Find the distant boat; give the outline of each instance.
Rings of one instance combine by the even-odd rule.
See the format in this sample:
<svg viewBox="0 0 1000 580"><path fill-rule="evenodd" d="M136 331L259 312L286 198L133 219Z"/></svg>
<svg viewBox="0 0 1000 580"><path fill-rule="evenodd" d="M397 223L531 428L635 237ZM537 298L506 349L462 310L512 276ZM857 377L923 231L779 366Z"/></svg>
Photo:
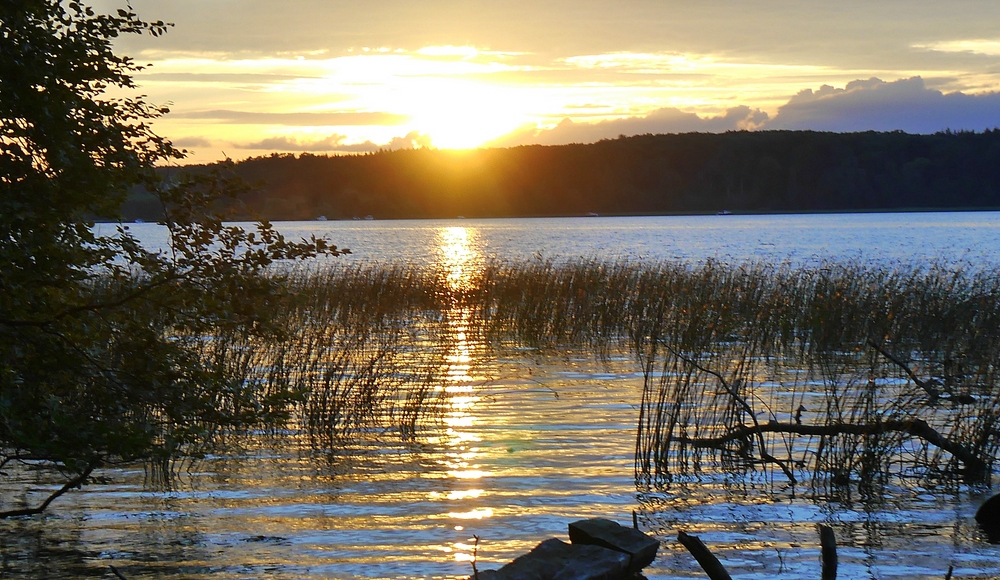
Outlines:
<svg viewBox="0 0 1000 580"><path fill-rule="evenodd" d="M586 215L586 217L599 217L599 214L595 212L588 212Z"/></svg>
<svg viewBox="0 0 1000 580"><path fill-rule="evenodd" d="M327 217L325 215L321 215L316 218L316 221L327 221Z"/></svg>
<svg viewBox="0 0 1000 580"><path fill-rule="evenodd" d="M722 210L716 213L718 214L715 215L730 215L733 213L729 210Z"/></svg>
<svg viewBox="0 0 1000 580"><path fill-rule="evenodd" d="M374 220L374 217L370 214L368 215L367 215L362 219L367 220Z"/></svg>
<svg viewBox="0 0 1000 580"><path fill-rule="evenodd" d="M137 224L141 224L145 223L143 219L137 218L133 222Z"/></svg>

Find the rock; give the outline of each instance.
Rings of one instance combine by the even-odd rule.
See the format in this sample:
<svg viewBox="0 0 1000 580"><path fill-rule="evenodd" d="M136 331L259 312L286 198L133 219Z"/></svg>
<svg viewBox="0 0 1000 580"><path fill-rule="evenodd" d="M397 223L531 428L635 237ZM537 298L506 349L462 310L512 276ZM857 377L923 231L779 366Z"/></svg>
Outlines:
<svg viewBox="0 0 1000 580"><path fill-rule="evenodd" d="M991 543L1000 543L1000 494L991 497L982 504L976 512L975 519L983 531L987 534L988 538Z"/></svg>
<svg viewBox="0 0 1000 580"><path fill-rule="evenodd" d="M628 554L594 545L568 544L554 538L542 542L527 554L521 556L498 570L485 570L478 573L478 580L624 580L629 577L628 567L630 558Z"/></svg>
<svg viewBox="0 0 1000 580"><path fill-rule="evenodd" d="M650 537L638 530L622 526L610 520L599 518L576 521L569 525L569 536L573 544L600 546L630 555L630 562L628 568L629 574L636 574L651 563L655 558L659 543L656 539Z"/></svg>

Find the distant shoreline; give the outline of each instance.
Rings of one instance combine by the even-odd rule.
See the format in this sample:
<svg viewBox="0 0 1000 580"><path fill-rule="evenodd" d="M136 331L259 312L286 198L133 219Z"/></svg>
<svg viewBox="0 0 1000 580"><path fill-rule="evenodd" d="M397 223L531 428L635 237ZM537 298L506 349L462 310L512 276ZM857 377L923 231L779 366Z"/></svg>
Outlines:
<svg viewBox="0 0 1000 580"><path fill-rule="evenodd" d="M1000 212L1000 206L995 207L951 208L914 208L859 210L771 211L757 211L735 212L724 215L710 212L622 214L603 214L596 216L574 215L543 215L468 217L464 216L444 217L403 217L377 218L372 221L392 221L415 220L440 221L445 220L463 221L476 220L537 219L587 218L668 217L689 217L700 216L711 217L782 216L856 214L935 213L971 213ZM296 219L275 219L246 217L248 218L228 220L235 222L252 222L262 219L275 223L320 221L339 222L362 221L351 218L329 218L325 220L318 220L314 218ZM158 220L146 220L141 218L121 221L103 218L94 220L95 224L121 224L126 225L148 223L156 225Z"/></svg>
<svg viewBox="0 0 1000 580"><path fill-rule="evenodd" d="M804 131L698 133L625 137L585 145L535 146L464 151L409 149L350 156L282 155L250 158L233 165L232 172L257 188L228 207L234 219L309 220L322 217L332 220L371 217L378 219L558 217L581 216L699 215L720 213L755 214L957 211L987 211L1000 208L1000 130L912 135L900 132L831 133ZM135 190L121 209L125 220L156 221L162 212L157 198ZM164 173L206 171L206 165L163 169Z"/></svg>

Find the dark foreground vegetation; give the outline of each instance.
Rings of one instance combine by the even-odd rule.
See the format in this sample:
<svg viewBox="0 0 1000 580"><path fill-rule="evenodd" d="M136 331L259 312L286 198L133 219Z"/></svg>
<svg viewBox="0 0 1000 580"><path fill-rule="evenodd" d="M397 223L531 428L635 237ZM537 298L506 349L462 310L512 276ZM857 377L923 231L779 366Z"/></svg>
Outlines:
<svg viewBox="0 0 1000 580"><path fill-rule="evenodd" d="M598 214L651 214L731 211L750 212L1000 208L1000 130L967 132L920 135L869 132L845 134L802 131L738 132L717 134L645 135L578 145L522 147L471 151L406 150L354 156L277 155L248 159L237 164L234 172L260 188L231 206L239 215L279 220L352 217L415 218L551 216ZM127 218L157 219L160 209L154 198L136 193L123 208Z"/></svg>
<svg viewBox="0 0 1000 580"><path fill-rule="evenodd" d="M140 98L109 98L104 91L133 89L134 61L114 54L113 40L123 34L163 34L168 24L143 21L128 7L103 15L78 2L34 0L0 3L0 449L0 478L8 478L15 466L47 467L58 474L60 487L34 504L0 505L0 517L31 515L43 511L54 498L89 481L97 469L142 461L169 475L175 460L203 455L235 433L271 423L286 410L285 400L272 398L204 354L219 337L278 338L280 328L269 314L284 292L281 280L264 272L273 261L303 259L340 252L322 240L289 243L264 223L250 232L225 225L211 207L217 198L240 191L240 185L211 171L163 183L154 169L158 163L184 157L171 143L151 131L149 121L166 112ZM129 188L138 184L159 201L171 238L170 252L147 252L125 228L110 236L96 236L87 219L96 216L115 218Z"/></svg>

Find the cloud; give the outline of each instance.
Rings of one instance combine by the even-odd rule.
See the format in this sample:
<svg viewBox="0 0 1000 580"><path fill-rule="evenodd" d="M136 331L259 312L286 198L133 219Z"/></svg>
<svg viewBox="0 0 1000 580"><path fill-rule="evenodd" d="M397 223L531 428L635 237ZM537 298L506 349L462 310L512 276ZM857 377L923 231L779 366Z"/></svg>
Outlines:
<svg viewBox="0 0 1000 580"><path fill-rule="evenodd" d="M880 131L902 130L906 132L927 134L948 129L982 130L1000 125L1000 93L989 93L974 95L957 92L945 94L937 90L926 88L923 78L914 77L886 83L878 78L852 81L841 90L824 84L818 91L806 89L793 96L764 127L768 129L803 129L844 132L873 130Z"/></svg>
<svg viewBox="0 0 1000 580"><path fill-rule="evenodd" d="M345 143L347 136L335 134L325 138L309 141L301 141L284 137L272 137L256 142L236 145L239 149L262 150L281 152L326 152L349 153L363 153L384 150L409 149L430 146L431 142L429 137L418 132L414 131L402 137L395 137L385 144L377 144L369 140L361 143Z"/></svg>
<svg viewBox="0 0 1000 580"><path fill-rule="evenodd" d="M430 137L422 134L416 131L413 131L402 137L395 137L387 144L383 148L394 150L397 149L406 149L428 147L432 146L432 141Z"/></svg>
<svg viewBox="0 0 1000 580"><path fill-rule="evenodd" d="M939 42L927 44L914 44L913 48L930 50L939 52L954 53L966 53L993 56L1000 56L1000 39L992 38L994 39L975 39L948 41Z"/></svg>
<svg viewBox="0 0 1000 580"><path fill-rule="evenodd" d="M382 112L313 112L275 113L226 110L208 110L190 112L172 113L170 117L189 119L206 119L238 124L304 126L342 126L375 125L398 125L408 120L407 116Z"/></svg>
<svg viewBox="0 0 1000 580"><path fill-rule="evenodd" d="M184 148L191 147L208 147L212 144L209 140L201 137L182 137L184 138L171 139L171 143L176 147Z"/></svg>
<svg viewBox="0 0 1000 580"><path fill-rule="evenodd" d="M534 125L528 125L486 144L491 147L505 147L529 144L553 145L571 143L589 143L625 135L701 132L723 132L733 130L808 130L842 132L902 130L909 133L927 134L945 130L983 130L1000 126L1000 93L968 94L959 92L947 93L927 88L921 76L889 82L874 78L849 82L843 89L824 85L817 90L805 89L789 99L773 117L763 111L745 106L734 107L716 117L703 117L674 108L659 109L646 116L588 123L565 119L552 129L539 129Z"/></svg>
<svg viewBox="0 0 1000 580"><path fill-rule="evenodd" d="M552 129L538 129L533 126L527 126L492 142L487 146L502 147L529 144L553 145L571 143L588 143L624 135L699 132L723 132L731 130L752 129L758 128L767 122L769 116L765 112L745 106L729 108L724 114L713 117L703 117L674 108L663 108L655 111L646 116L604 121L595 123L577 123L568 118Z"/></svg>

